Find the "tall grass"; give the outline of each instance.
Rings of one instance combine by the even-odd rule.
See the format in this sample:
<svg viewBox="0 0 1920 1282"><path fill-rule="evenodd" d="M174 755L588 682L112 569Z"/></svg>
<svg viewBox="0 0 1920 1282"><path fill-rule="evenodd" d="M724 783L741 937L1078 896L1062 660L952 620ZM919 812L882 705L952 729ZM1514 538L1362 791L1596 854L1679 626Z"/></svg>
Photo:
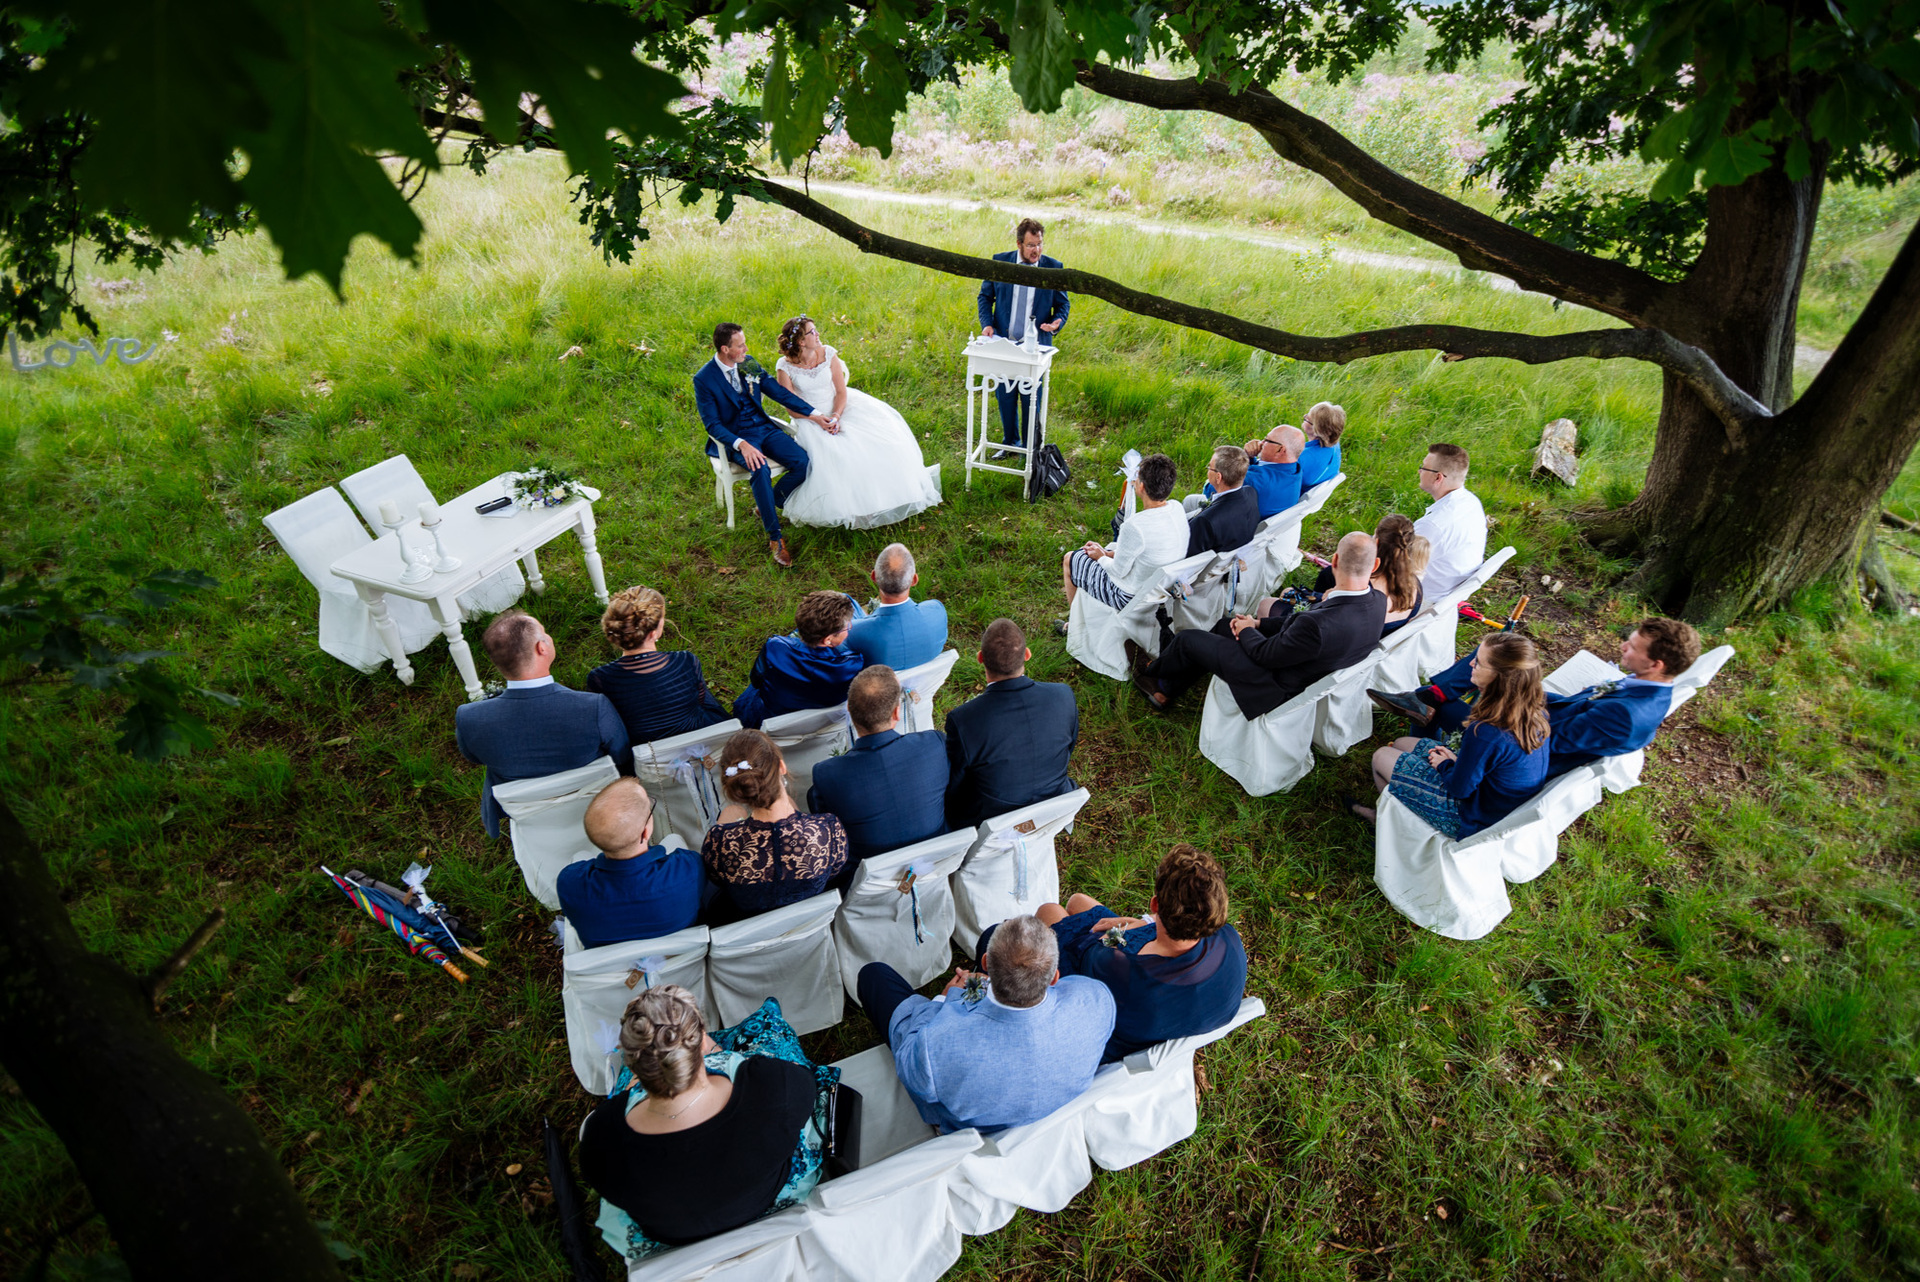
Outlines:
<svg viewBox="0 0 1920 1282"><path fill-rule="evenodd" d="M1465 443L1501 542L1521 553L1486 594L1498 606L1530 586L1550 650L1604 646L1634 615L1560 518L1568 502L1633 492L1647 456L1659 382L1632 364L1446 365L1411 355L1327 369L1269 360L1080 299L1062 339L1053 433L1074 460L1070 491L1029 507L998 477L963 486L959 347L973 326L973 285L868 258L772 210L716 226L698 210L669 216L629 270L603 268L572 224L550 161L513 157L489 180L446 174L430 187L422 266L357 253L343 306L314 284L280 284L264 241L239 242L100 298L109 334L178 335L149 364L0 378L0 561L57 572L125 553L210 570L225 582L212 601L126 638L245 698L212 751L161 767L113 754L112 708L25 680L0 701L1 784L45 851L83 938L136 968L154 963L217 901L231 922L170 992L168 1028L254 1115L312 1208L379 1278L553 1278L562 1270L540 1165L538 1118L568 1126L589 1106L567 1067L556 952L507 852L477 828L479 773L456 758L449 729L461 684L440 645L415 655L416 685L356 673L316 652L313 593L258 523L263 513L402 450L441 497L538 456L573 467L603 489L600 545L613 583L651 582L669 596L670 644L697 649L712 677L737 691L757 644L813 586L858 590L880 545L904 537L963 654L941 708L980 688L973 643L996 615L1027 627L1037 676L1075 685L1084 729L1074 768L1095 798L1062 849L1064 885L1137 910L1167 844L1188 839L1221 855L1267 1017L1207 1053L1199 1134L1140 1168L1103 1174L1067 1209L971 1242L955 1276L1194 1278L1401 1276L1891 1276L1917 1258L1915 985L1919 644L1910 628L1776 618L1729 635L1741 659L1656 742L1645 788L1607 802L1566 835L1559 865L1515 894L1513 918L1477 945L1423 935L1386 907L1370 882L1371 840L1333 801L1364 778L1365 750L1323 763L1290 794L1251 800L1197 754L1196 714L1150 715L1130 690L1076 667L1052 635L1059 550L1105 526L1117 458L1129 446L1165 448L1194 480L1208 451L1330 398L1348 406L1347 483L1307 535L1318 546L1391 510L1419 512L1414 465L1430 440ZM944 505L883 532L798 531L794 572L774 571L747 513L731 535L717 516L687 384L715 320L739 319L763 356L778 322L804 308L846 356L856 384L900 406L947 477ZM1424 317L1549 330L1582 322L1527 298L1442 279L1422 281L1069 223L1048 234L1066 259L1193 300L1323 332ZM462 987L407 959L318 879L317 863L395 875L413 858L435 864L435 892L485 923L493 966ZM15 1090L0 1094L0 1262L23 1269L39 1239L89 1205L63 1150ZM537 612L560 643L559 677L573 685L608 654L578 558L555 546ZM1547 419L1579 422L1587 469L1575 496L1528 479L1528 452ZM1002 217L875 210L873 220L983 254L1007 239ZM53 1275L85 1277L107 1240L95 1223L66 1244ZM857 1016L807 1043L823 1059L873 1044L874 1030ZM1576 586L1553 599L1537 582L1549 568Z"/></svg>

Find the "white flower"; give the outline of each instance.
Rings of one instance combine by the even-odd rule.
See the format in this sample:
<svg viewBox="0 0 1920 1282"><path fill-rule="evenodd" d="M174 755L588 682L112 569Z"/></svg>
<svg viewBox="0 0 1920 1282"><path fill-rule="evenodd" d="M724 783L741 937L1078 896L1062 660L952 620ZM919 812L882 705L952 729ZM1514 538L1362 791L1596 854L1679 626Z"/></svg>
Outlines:
<svg viewBox="0 0 1920 1282"><path fill-rule="evenodd" d="M178 342L180 335L168 329L163 328L162 333L163 340L169 343Z"/></svg>

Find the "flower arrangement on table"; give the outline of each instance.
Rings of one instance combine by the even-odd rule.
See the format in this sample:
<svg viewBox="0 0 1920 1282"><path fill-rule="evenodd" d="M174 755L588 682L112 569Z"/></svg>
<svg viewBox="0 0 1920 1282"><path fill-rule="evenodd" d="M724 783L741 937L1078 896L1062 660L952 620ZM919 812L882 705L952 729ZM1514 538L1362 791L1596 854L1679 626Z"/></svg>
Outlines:
<svg viewBox="0 0 1920 1282"><path fill-rule="evenodd" d="M530 510L536 507L554 507L590 495L583 481L568 471L540 462L516 475L512 485L513 496L519 507Z"/></svg>

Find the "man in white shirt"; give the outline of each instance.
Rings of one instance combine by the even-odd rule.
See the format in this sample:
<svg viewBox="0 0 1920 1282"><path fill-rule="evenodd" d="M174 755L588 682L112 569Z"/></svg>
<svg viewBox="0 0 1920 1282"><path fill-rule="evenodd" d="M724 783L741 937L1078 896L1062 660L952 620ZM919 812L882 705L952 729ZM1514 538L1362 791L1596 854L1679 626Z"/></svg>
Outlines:
<svg viewBox="0 0 1920 1282"><path fill-rule="evenodd" d="M1416 534L1430 540L1432 557L1421 581L1425 600L1432 602L1446 595L1469 577L1485 561L1487 536L1486 516L1480 499L1465 487L1469 463L1468 451L1455 445L1440 443L1432 444L1420 467L1419 484L1434 500L1414 526Z"/></svg>
<svg viewBox="0 0 1920 1282"><path fill-rule="evenodd" d="M1052 347L1069 316L1070 300L1065 291L983 280L977 296L977 311L983 337L1001 336L1021 344L1031 326L1040 347ZM1045 226L1037 220L1023 217L1015 228L1016 250L993 255L995 261L1059 270L1064 264L1042 253ZM1002 385L995 392L1003 427L1003 439L1008 446L1039 448L1044 442L1027 439L1028 417L1031 409L1027 395ZM994 457L1002 457L1006 451L998 451Z"/></svg>

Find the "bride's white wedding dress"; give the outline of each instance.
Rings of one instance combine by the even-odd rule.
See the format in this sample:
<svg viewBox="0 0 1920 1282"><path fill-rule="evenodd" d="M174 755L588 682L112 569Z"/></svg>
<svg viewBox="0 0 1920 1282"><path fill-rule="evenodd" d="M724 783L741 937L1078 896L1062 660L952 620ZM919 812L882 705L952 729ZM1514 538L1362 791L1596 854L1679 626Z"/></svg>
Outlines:
<svg viewBox="0 0 1920 1282"><path fill-rule="evenodd" d="M899 521L942 501L911 428L897 411L885 402L849 386L837 436L806 419L793 420L794 436L810 457L806 480L787 498L783 512L785 519L798 525L873 528ZM830 413L834 399L832 369L837 349L825 347L826 358L810 370L781 357L775 371L784 372L797 394L822 413Z"/></svg>

